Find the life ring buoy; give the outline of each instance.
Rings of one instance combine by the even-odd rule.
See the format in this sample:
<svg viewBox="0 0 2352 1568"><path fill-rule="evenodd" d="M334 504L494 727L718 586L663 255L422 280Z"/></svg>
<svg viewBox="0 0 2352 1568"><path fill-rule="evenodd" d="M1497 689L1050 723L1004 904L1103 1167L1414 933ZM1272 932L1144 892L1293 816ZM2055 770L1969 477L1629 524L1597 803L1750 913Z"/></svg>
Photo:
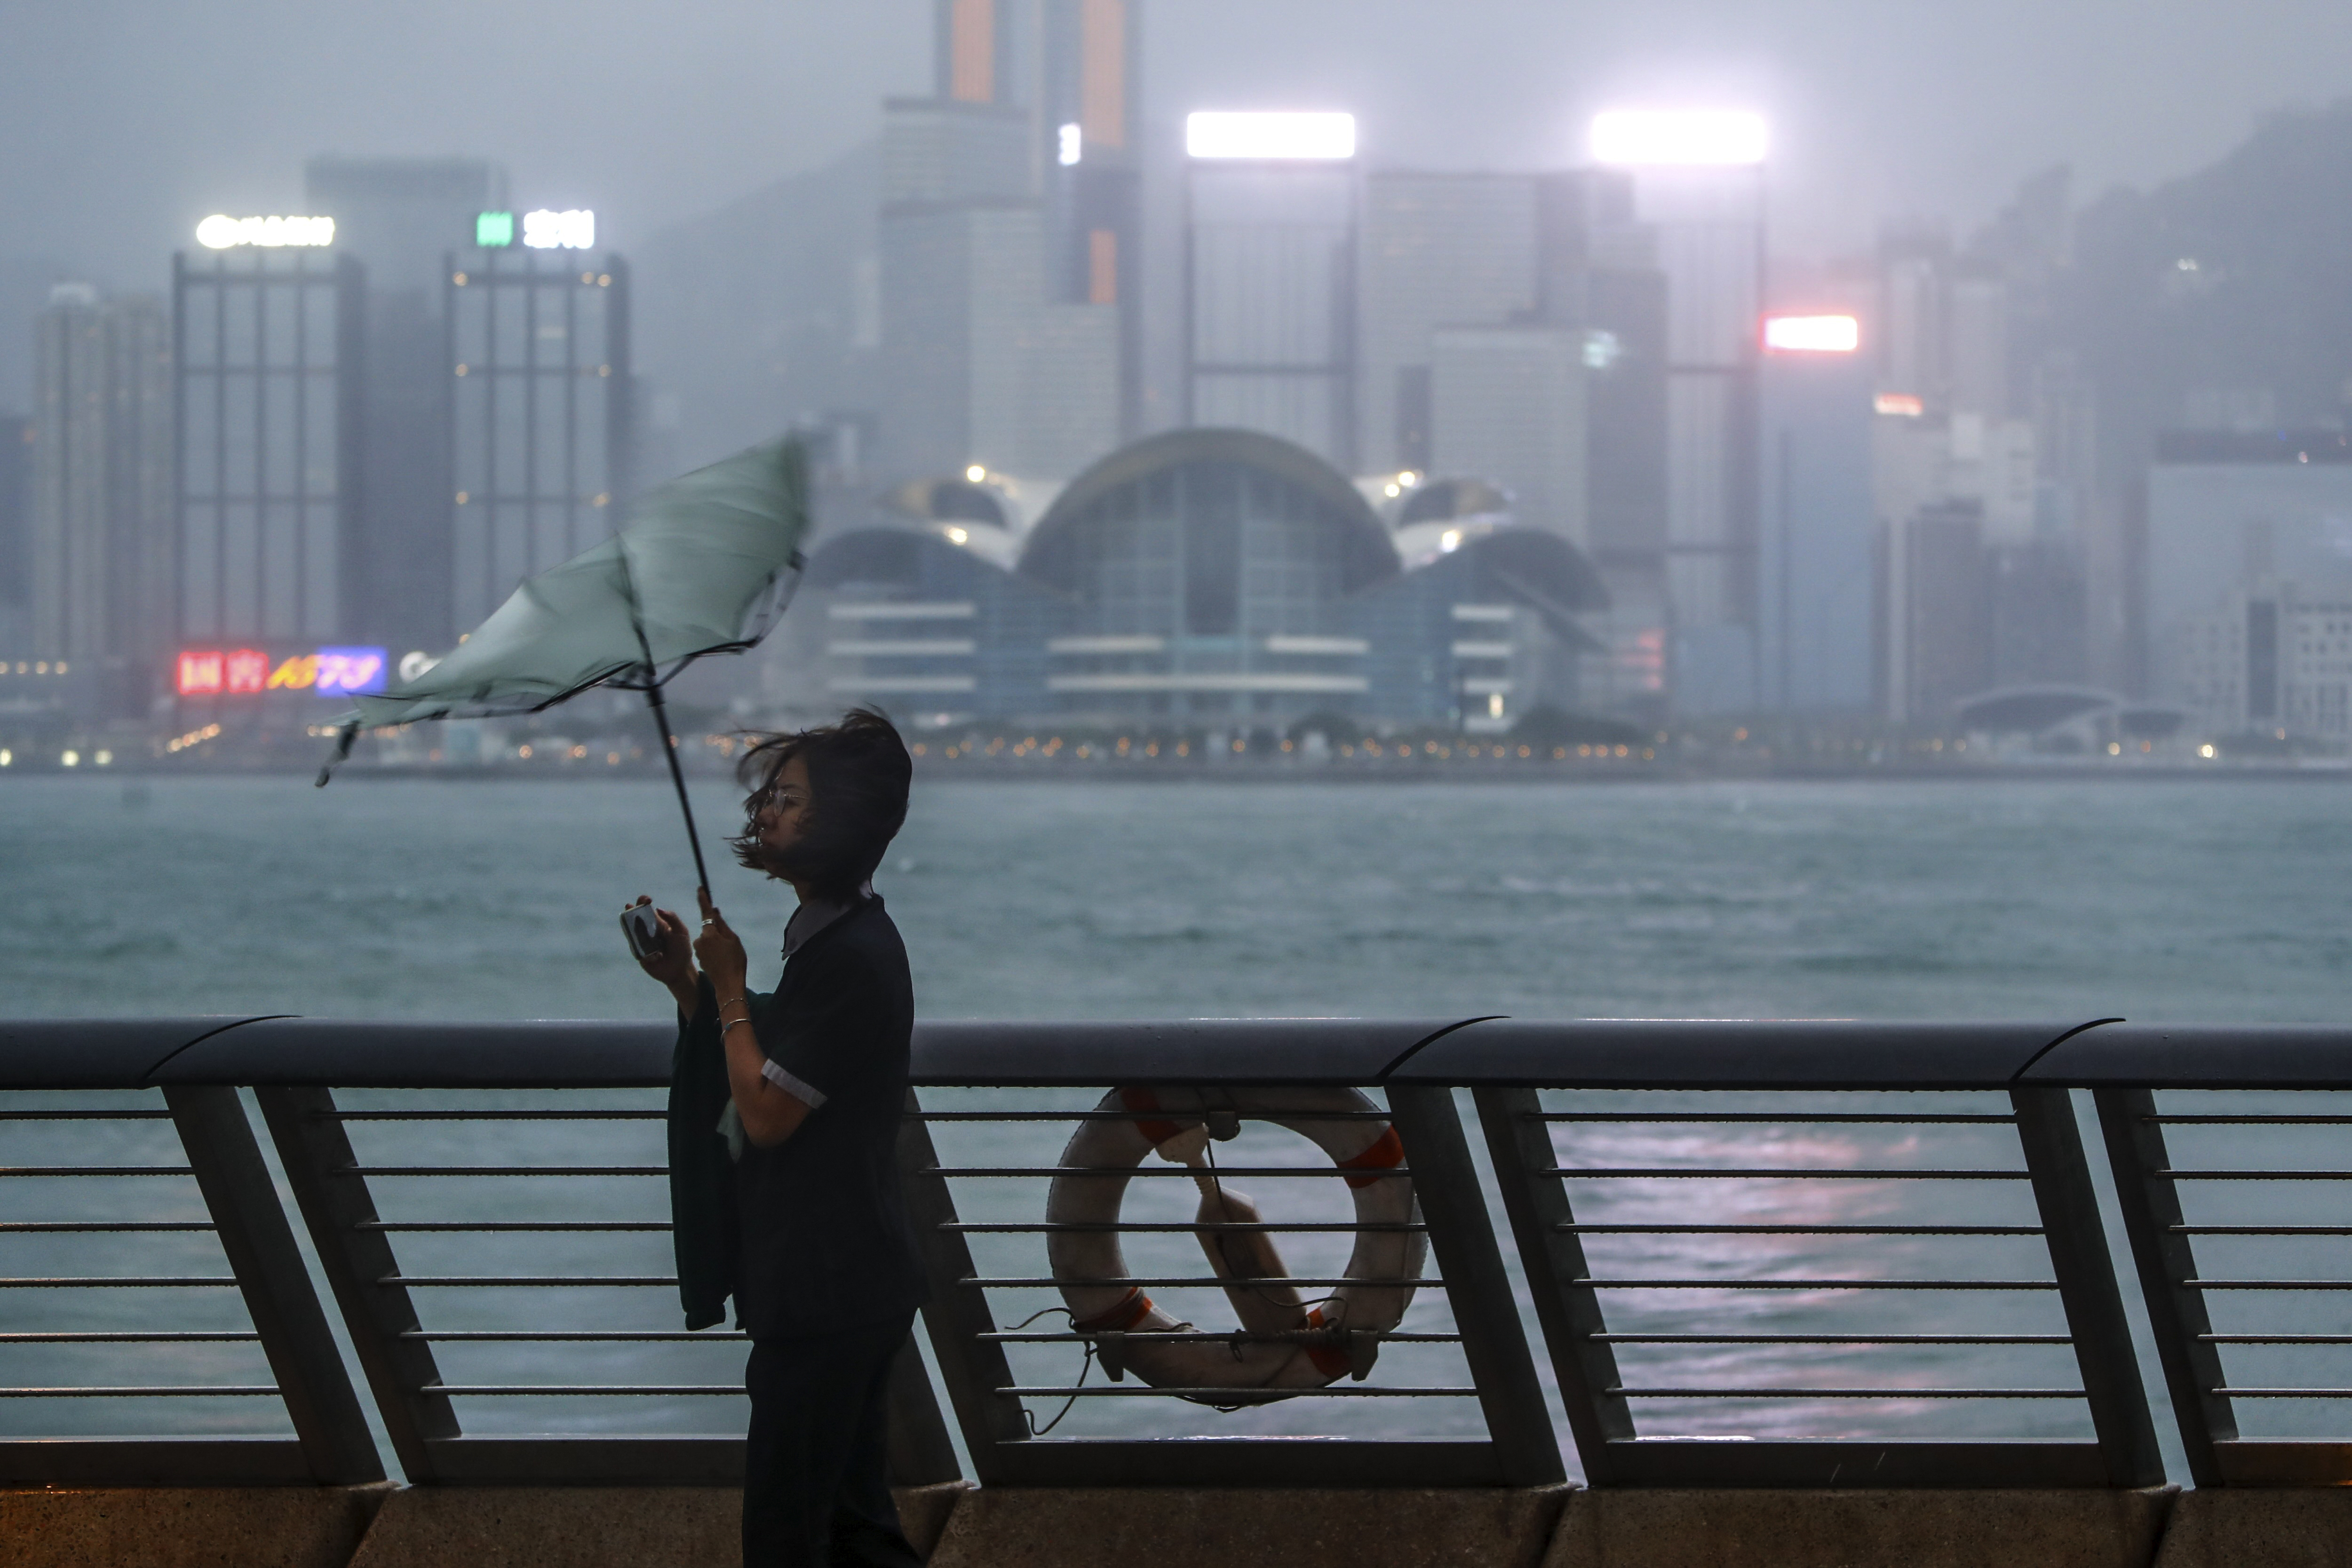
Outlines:
<svg viewBox="0 0 2352 1568"><path fill-rule="evenodd" d="M1310 1088L1228 1092L1129 1087L1108 1092L1065 1148L1046 1203L1048 1261L1076 1331L1093 1340L1114 1378L1129 1370L1152 1386L1236 1390L1215 1404L1256 1403L1369 1372L1381 1335L1396 1328L1414 1296L1414 1287L1392 1281L1418 1279L1427 1253L1410 1176L1386 1175L1404 1163L1402 1143L1373 1101L1350 1088ZM1218 1228L1259 1223L1256 1207L1200 1163L1213 1117L1221 1113L1277 1124L1311 1140L1333 1159L1351 1190L1358 1228L1344 1283L1309 1306L1285 1280L1288 1274L1268 1232ZM1202 1195L1196 1233L1215 1275L1224 1287L1243 1328L1232 1338L1200 1339L1130 1281L1116 1226L1131 1173L1153 1152L1192 1166Z"/></svg>

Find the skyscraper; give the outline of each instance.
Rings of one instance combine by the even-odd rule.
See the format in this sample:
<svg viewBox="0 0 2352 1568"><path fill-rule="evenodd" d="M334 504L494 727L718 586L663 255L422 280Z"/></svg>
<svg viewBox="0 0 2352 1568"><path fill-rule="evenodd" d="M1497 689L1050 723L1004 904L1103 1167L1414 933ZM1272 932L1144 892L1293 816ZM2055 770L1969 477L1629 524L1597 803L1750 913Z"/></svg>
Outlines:
<svg viewBox="0 0 2352 1568"><path fill-rule="evenodd" d="M30 546L30 651L37 660L64 661L75 678L71 699L85 714L106 718L142 716L155 691L166 643L173 563L171 357L166 324L159 303L146 297L103 300L89 285L58 285L37 323Z"/></svg>
<svg viewBox="0 0 2352 1568"><path fill-rule="evenodd" d="M326 246L244 246L183 252L173 259L180 460L178 632L184 640L204 643L302 643L349 635L349 612L368 589L358 537L365 273L356 260Z"/></svg>
<svg viewBox="0 0 2352 1568"><path fill-rule="evenodd" d="M364 427L355 493L365 519L352 537L353 580L366 590L347 605L344 634L399 646L440 648L462 628L451 600L452 411L445 300L446 257L473 241L478 214L507 207L505 172L493 163L473 159L358 159L317 156L305 166L309 210L335 220L335 246L367 269L356 406Z"/></svg>
<svg viewBox="0 0 2352 1568"><path fill-rule="evenodd" d="M1353 118L1343 113L1196 113L1188 120L1185 249L1186 423L1256 430L1296 442L1348 473L1358 465L1356 256L1359 198Z"/></svg>
<svg viewBox="0 0 2352 1568"><path fill-rule="evenodd" d="M0 660L15 658L27 651L31 549L29 519L31 447L37 432L30 419L21 414L0 415Z"/></svg>
<svg viewBox="0 0 2352 1568"><path fill-rule="evenodd" d="M549 569L611 536L633 484L628 268L618 256L562 246L506 246L462 253L445 274L446 371L451 388L453 489L441 500L451 546L443 589L457 630L478 624L526 577ZM425 645L437 649L456 630Z"/></svg>
<svg viewBox="0 0 2352 1568"><path fill-rule="evenodd" d="M1049 232L1048 287L1057 302L1116 307L1118 321L1119 438L1132 438L1140 417L1142 198L1137 85L1141 28L1138 0L1041 0L1039 127L1051 155L1045 174Z"/></svg>
<svg viewBox="0 0 2352 1568"><path fill-rule="evenodd" d="M1763 259L1764 126L1755 116L1731 111L1622 111L1601 115L1594 124L1593 151L1598 162L1631 172L1634 217L1653 233L1666 286L1667 553L1676 636L1676 694L1682 706L1702 712L1742 709L1759 696L1756 662L1758 475L1756 378Z"/></svg>
<svg viewBox="0 0 2352 1568"><path fill-rule="evenodd" d="M1012 10L991 0L940 0L938 85L932 98L889 99L885 106L880 260L883 414L880 433L887 465L904 476L936 476L973 468L1044 479L1066 479L1117 444L1133 384L1121 356L1132 308L1120 252L1118 147L1103 147L1104 179L1080 180L1089 90L1100 141L1126 141L1126 6L1047 6L1045 33L1014 29ZM1049 161L1042 100L1024 79L1015 38L1055 44L1057 104L1075 104L1076 133L1066 139L1056 125ZM1083 244L1084 273L1074 271Z"/></svg>

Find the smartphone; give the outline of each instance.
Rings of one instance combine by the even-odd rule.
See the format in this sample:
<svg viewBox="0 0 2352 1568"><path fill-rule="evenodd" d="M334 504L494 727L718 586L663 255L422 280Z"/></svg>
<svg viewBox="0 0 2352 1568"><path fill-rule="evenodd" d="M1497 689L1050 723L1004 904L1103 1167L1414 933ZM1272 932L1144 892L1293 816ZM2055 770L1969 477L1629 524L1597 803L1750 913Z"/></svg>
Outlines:
<svg viewBox="0 0 2352 1568"><path fill-rule="evenodd" d="M652 904L631 905L620 915L620 922L633 955L641 960L657 956L664 951L665 945L657 912Z"/></svg>

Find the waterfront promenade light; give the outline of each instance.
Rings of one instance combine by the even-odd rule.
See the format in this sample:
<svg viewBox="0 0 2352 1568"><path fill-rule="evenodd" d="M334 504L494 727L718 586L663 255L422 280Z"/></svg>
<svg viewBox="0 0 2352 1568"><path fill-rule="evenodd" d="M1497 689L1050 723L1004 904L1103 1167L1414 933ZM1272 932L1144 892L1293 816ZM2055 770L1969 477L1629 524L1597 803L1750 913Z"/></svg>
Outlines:
<svg viewBox="0 0 2352 1568"><path fill-rule="evenodd" d="M1766 317L1763 326L1763 345L1769 351L1809 353L1853 353L1860 348L1858 319L1847 315L1790 316Z"/></svg>
<svg viewBox="0 0 2352 1568"><path fill-rule="evenodd" d="M1600 113L1591 124L1591 151L1598 163L1618 166L1731 166L1760 164L1765 160L1769 140L1763 117L1749 111L1716 110L1616 110Z"/></svg>
<svg viewBox="0 0 2352 1568"><path fill-rule="evenodd" d="M1276 160L1336 162L1353 158L1356 149L1356 125L1352 114L1330 112L1247 112L1202 111L1187 116L1186 148L1190 157L1204 160Z"/></svg>

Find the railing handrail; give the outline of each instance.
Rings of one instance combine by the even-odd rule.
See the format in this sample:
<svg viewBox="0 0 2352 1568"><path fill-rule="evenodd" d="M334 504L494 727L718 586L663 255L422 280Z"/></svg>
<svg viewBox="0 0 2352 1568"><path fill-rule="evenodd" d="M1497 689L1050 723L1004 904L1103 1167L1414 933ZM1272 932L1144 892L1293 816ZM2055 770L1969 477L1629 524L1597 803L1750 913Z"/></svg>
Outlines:
<svg viewBox="0 0 2352 1568"><path fill-rule="evenodd" d="M2000 1090L2022 1084L2064 1087L2352 1089L2352 1026L2281 1024L2135 1024L2117 1018L1979 1022L1753 1019L1529 1019L1492 1016L1450 1019L1220 1019L1162 1020L934 1020L917 1025L912 1066L917 1086L1044 1087L1131 1082L1171 1084L1443 1084L1467 1087L1761 1090ZM130 1090L167 1084L449 1089L659 1088L668 1082L676 1025L668 1020L426 1021L236 1016L0 1020L0 1090Z"/></svg>

